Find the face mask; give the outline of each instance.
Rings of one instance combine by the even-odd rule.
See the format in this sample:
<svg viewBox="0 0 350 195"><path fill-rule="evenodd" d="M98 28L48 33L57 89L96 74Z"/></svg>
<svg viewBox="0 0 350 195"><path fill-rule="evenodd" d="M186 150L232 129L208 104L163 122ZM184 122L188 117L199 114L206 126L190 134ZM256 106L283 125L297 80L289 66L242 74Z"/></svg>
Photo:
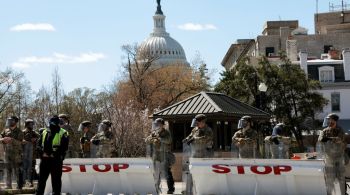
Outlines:
<svg viewBox="0 0 350 195"><path fill-rule="evenodd" d="M5 126L8 128L13 127L17 124L16 123L14 119L8 118L10 119L7 119Z"/></svg>
<svg viewBox="0 0 350 195"><path fill-rule="evenodd" d="M237 127L239 129L246 128L248 126L248 122L246 120L242 119L240 119Z"/></svg>
<svg viewBox="0 0 350 195"><path fill-rule="evenodd" d="M330 119L331 118L328 117L324 118L324 119L322 127L325 127L323 128L330 126Z"/></svg>
<svg viewBox="0 0 350 195"><path fill-rule="evenodd" d="M152 130L154 131L160 129L160 125L161 126L159 123L155 122L153 122L152 125Z"/></svg>
<svg viewBox="0 0 350 195"><path fill-rule="evenodd" d="M198 122L197 123L196 119L193 119L191 124L191 128L193 128L197 126Z"/></svg>
<svg viewBox="0 0 350 195"><path fill-rule="evenodd" d="M106 124L102 123L100 123L98 129L99 133L100 132L108 130L108 126Z"/></svg>

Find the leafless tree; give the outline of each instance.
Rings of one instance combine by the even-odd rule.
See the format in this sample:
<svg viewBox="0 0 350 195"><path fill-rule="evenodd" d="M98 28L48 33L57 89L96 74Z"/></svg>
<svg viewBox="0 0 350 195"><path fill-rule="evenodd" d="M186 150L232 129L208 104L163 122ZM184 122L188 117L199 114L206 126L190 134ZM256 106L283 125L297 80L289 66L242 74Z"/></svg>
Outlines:
<svg viewBox="0 0 350 195"><path fill-rule="evenodd" d="M58 68L57 66L56 66L52 74L52 90L53 100L55 104L56 113L58 114L60 110L60 104L62 101L63 91L62 87L62 83Z"/></svg>

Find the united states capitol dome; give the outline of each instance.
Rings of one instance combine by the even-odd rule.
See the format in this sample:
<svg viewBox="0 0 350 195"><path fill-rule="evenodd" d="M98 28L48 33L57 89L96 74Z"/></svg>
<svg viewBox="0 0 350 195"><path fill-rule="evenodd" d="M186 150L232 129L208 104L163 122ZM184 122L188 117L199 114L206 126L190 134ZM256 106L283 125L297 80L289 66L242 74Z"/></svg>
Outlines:
<svg viewBox="0 0 350 195"><path fill-rule="evenodd" d="M186 55L182 46L166 32L165 25L165 16L161 10L160 1L158 1L158 5L156 13L153 17L154 23L154 27L153 31L148 38L143 41L140 45L138 49L148 55L157 56L156 64L164 65L177 64L184 64L188 65L189 64L186 59Z"/></svg>

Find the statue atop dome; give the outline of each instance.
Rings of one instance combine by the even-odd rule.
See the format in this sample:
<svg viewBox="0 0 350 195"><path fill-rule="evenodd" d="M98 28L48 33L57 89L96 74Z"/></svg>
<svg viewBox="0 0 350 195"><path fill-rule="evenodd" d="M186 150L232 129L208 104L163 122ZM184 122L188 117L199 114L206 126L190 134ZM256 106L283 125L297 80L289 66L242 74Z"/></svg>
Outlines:
<svg viewBox="0 0 350 195"><path fill-rule="evenodd" d="M162 13L160 2L161 4L161 0L157 0L157 5L158 3L157 8L156 14L163 15L163 11Z"/></svg>

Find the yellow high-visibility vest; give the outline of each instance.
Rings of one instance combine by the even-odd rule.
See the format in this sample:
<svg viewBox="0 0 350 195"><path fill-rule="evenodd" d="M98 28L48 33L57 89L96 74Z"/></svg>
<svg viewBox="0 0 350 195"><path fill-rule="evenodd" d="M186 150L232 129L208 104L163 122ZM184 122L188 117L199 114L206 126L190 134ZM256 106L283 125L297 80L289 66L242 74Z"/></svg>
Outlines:
<svg viewBox="0 0 350 195"><path fill-rule="evenodd" d="M63 137L63 135L67 133L68 136L68 132L62 128L61 127L59 132L55 134L54 139L52 141L52 150L55 151L56 151L59 146L60 146L62 137ZM48 132L47 129L45 129L42 134L43 138L42 136L42 147L44 147L44 143Z"/></svg>

